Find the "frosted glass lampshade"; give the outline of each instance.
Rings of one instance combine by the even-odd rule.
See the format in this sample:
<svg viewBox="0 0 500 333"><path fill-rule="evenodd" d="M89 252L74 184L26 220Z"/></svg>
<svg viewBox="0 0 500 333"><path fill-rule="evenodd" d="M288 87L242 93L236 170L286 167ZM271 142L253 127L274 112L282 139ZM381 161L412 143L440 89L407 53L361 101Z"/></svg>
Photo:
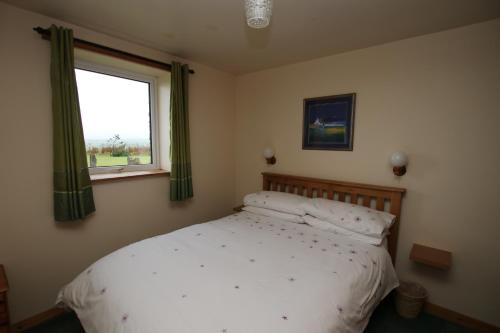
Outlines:
<svg viewBox="0 0 500 333"><path fill-rule="evenodd" d="M263 156L267 159L269 159L273 157L274 155L274 150L271 148L265 148L263 152Z"/></svg>
<svg viewBox="0 0 500 333"><path fill-rule="evenodd" d="M259 29L264 28L268 26L270 22L272 11L272 0L245 0L245 5L246 17L248 26L252 28Z"/></svg>
<svg viewBox="0 0 500 333"><path fill-rule="evenodd" d="M408 162L408 158L406 154L402 152L394 152L391 156L390 161L392 166L395 167L401 167L406 166Z"/></svg>

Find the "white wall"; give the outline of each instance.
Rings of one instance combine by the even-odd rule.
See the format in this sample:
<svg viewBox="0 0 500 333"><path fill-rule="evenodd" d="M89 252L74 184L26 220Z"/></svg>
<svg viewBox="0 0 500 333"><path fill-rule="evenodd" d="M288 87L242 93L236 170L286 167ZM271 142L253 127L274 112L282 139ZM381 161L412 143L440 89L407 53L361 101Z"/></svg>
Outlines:
<svg viewBox="0 0 500 333"><path fill-rule="evenodd" d="M52 22L73 28L78 37L169 63L173 58L167 54L113 38L43 16L0 3L0 156L1 160L0 229L0 260L6 267L11 289L9 294L12 318L15 322L52 307L58 289L95 260L124 245L157 234L224 215L230 212L234 198L234 76L196 63L190 63L197 73L190 76L190 116L194 186L195 198L186 204L171 204L169 200L168 177L158 177L99 184L94 186L97 213L81 223L55 224L52 215L52 135L51 122L50 55L49 44L31 29L36 26L48 27ZM166 147L163 154L169 154Z"/></svg>
<svg viewBox="0 0 500 333"><path fill-rule="evenodd" d="M431 302L500 326L500 262L497 258L500 254L500 206L497 202L500 198L500 129L500 20L493 21L287 66L237 77L236 152L236 203L240 203L244 194L261 188L261 171L266 171L402 187L408 190L403 202L397 262L397 272L401 278L419 281L429 289ZM353 152L331 151L307 151L301 149L303 98L348 93L357 93ZM411 263L408 258L413 242L450 250L453 254L453 264L450 272L440 272ZM407 174L400 179L394 176L388 163L389 155L396 150L406 151L410 159ZM270 167L265 165L261 150L269 145L276 149L277 165Z"/></svg>

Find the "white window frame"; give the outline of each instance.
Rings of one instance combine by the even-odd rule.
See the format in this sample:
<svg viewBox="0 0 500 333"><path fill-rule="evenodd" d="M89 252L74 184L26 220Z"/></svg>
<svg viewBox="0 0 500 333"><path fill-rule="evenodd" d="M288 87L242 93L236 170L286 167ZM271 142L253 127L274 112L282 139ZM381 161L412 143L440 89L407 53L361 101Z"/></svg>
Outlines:
<svg viewBox="0 0 500 333"><path fill-rule="evenodd" d="M114 173L153 170L160 169L159 142L159 130L157 94L158 85L155 77L113 67L80 60L75 60L75 69L79 69L122 78L148 83L149 85L150 107L150 126L151 148L151 155L152 163L144 165L130 165L101 167L89 167L89 173L93 174Z"/></svg>

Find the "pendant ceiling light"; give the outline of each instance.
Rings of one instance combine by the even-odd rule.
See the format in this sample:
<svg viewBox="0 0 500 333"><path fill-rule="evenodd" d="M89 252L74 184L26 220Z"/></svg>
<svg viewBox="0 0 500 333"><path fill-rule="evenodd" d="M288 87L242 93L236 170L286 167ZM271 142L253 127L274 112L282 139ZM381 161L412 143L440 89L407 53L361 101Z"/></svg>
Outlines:
<svg viewBox="0 0 500 333"><path fill-rule="evenodd" d="M270 22L272 11L272 0L245 0L245 4L246 16L248 26L252 28L259 29L264 28L268 26Z"/></svg>

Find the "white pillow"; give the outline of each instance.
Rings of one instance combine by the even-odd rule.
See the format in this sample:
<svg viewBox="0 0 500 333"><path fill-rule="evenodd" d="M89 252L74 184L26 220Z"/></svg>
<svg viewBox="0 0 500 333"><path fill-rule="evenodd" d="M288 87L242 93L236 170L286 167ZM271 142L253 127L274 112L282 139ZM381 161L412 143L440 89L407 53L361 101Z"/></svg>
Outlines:
<svg viewBox="0 0 500 333"><path fill-rule="evenodd" d="M249 206L245 206L241 209L243 210L252 213L260 215L269 217L273 217L291 222L298 223L305 223L305 222L302 216L286 213L264 208Z"/></svg>
<svg viewBox="0 0 500 333"><path fill-rule="evenodd" d="M243 201L245 206L251 206L264 208L301 216L305 215L305 212L301 205L310 199L306 197L299 196L299 195L281 192L269 191L259 191L261 192L252 193L245 196Z"/></svg>
<svg viewBox="0 0 500 333"><path fill-rule="evenodd" d="M319 198L315 198L307 201L302 206L306 213L322 220L329 222L346 229L370 236L379 236L394 223L395 217L394 215L358 205L350 204L344 202Z"/></svg>
<svg viewBox="0 0 500 333"><path fill-rule="evenodd" d="M352 239L373 245L379 246L383 243L389 231L383 231L382 235L376 236L370 236L362 234L357 233L352 231L338 226L329 222L318 219L309 215L305 215L303 218L307 224L322 230L334 233L335 234L345 236Z"/></svg>

